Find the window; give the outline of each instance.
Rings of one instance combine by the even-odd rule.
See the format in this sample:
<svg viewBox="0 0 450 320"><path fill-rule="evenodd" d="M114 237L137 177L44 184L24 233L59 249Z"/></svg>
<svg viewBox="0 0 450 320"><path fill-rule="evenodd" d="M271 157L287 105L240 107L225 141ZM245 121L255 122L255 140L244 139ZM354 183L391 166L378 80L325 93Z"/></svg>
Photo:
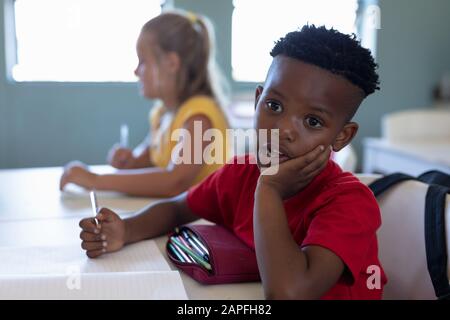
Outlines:
<svg viewBox="0 0 450 320"><path fill-rule="evenodd" d="M137 38L141 28L144 23L161 12L161 0L27 0L16 0L14 8L15 14L15 19L17 59L16 63L12 68L12 75L15 81L75 81L79 82L116 81L135 81L134 71L137 61L135 47Z"/></svg>
<svg viewBox="0 0 450 320"><path fill-rule="evenodd" d="M328 28L332 27L344 33L356 33L355 23L358 4L358 0L294 0L267 0L263 1L257 0L234 0L234 10L232 20L232 75L235 81L250 82L262 82L272 59L269 53L273 46L275 41L288 32L299 28L306 24L324 25Z"/></svg>

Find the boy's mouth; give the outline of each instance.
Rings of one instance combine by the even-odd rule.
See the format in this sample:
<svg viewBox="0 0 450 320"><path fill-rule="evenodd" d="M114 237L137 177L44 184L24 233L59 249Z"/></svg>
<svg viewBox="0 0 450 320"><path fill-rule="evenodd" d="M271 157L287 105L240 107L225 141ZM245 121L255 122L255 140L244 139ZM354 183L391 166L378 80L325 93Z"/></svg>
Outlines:
<svg viewBox="0 0 450 320"><path fill-rule="evenodd" d="M291 158L287 151L281 146L280 145L278 149L273 148L272 150L272 146L269 144L267 144L266 147L267 156L268 158L277 157L279 160L279 164L291 159Z"/></svg>

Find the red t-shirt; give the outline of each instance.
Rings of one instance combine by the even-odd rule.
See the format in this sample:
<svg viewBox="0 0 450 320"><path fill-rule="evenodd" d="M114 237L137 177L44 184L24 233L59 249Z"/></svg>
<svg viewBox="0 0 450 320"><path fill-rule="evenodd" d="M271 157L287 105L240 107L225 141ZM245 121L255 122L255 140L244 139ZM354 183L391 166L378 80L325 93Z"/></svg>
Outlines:
<svg viewBox="0 0 450 320"><path fill-rule="evenodd" d="M330 159L325 169L306 187L296 195L284 201L284 206L290 230L295 240L301 246L316 245L327 248L340 257L346 266L346 271L336 284L321 299L381 299L382 289L387 280L378 258L378 249L376 231L382 223L379 208L371 190L349 172L343 172L337 164ZM249 164L250 156L245 156L245 164L238 164L236 158L211 175L200 184L190 189L187 196L187 202L191 210L201 217L230 229L249 246L254 248L253 215L254 193L260 172L256 164ZM381 288L373 288L377 282L373 280L374 269L379 271ZM371 289L367 285L370 276Z"/></svg>

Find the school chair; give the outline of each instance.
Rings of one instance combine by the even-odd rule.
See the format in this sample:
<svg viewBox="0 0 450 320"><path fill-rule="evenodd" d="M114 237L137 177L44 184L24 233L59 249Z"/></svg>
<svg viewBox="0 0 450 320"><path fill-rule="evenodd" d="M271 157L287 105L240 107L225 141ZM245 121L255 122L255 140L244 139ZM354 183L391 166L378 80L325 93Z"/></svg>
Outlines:
<svg viewBox="0 0 450 320"><path fill-rule="evenodd" d="M415 141L420 142L449 143L450 139L450 110L418 109L414 110L406 110L387 114L382 117L382 126L381 124L382 137L388 141L398 143L402 142L411 143Z"/></svg>
<svg viewBox="0 0 450 320"><path fill-rule="evenodd" d="M346 146L338 152L333 152L332 154L332 158L344 171L355 172L357 164L357 156L355 151L351 144L349 144Z"/></svg>
<svg viewBox="0 0 450 320"><path fill-rule="evenodd" d="M425 198L428 188L428 184L416 181L405 181L389 188L377 198L381 210L382 218L382 225L378 231L379 257L388 279L384 292L383 299L403 299L407 300L422 299L436 299L431 279L428 272L425 245L425 221L424 217L425 207ZM447 257L450 253L450 195L446 196L446 229ZM362 174L357 176L364 184L369 184L381 176L377 175L366 175ZM447 273L450 278L450 267L447 263Z"/></svg>

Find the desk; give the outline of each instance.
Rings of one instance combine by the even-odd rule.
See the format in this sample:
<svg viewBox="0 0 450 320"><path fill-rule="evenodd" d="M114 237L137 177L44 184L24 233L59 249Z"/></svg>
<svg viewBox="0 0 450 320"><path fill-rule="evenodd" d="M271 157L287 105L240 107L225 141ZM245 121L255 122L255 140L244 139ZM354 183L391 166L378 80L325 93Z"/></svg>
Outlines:
<svg viewBox="0 0 450 320"><path fill-rule="evenodd" d="M52 168L22 169L0 170L0 221L60 218L79 218L93 215L92 214L89 196L72 195L59 192L59 179L62 173L62 168ZM98 192L98 198L99 206L103 206L113 208L121 215L136 211L149 203L149 198L129 197L122 194L111 192ZM104 173L110 171L109 166L93 166L92 169L96 172Z"/></svg>
<svg viewBox="0 0 450 320"><path fill-rule="evenodd" d="M363 173L371 173L375 172L380 173L387 174L395 172L401 172L416 176L428 170L440 170L450 175L450 141L446 143L415 142L401 143L391 143L383 139L373 138L364 139L364 154Z"/></svg>
<svg viewBox="0 0 450 320"><path fill-rule="evenodd" d="M62 168L42 168L40 169L26 169L0 170L0 246L45 246L71 244L80 244L79 234L81 230L78 225L80 218L92 215L88 197L63 197L58 188L59 177L62 172ZM180 272L189 299L264 299L263 290L260 283L251 283L216 285L202 285L186 275ZM149 204L153 200L146 198L136 198L112 193L102 197L98 195L99 204L121 213L122 217ZM165 253L166 236L155 239L158 247L173 270L179 270L170 262Z"/></svg>

